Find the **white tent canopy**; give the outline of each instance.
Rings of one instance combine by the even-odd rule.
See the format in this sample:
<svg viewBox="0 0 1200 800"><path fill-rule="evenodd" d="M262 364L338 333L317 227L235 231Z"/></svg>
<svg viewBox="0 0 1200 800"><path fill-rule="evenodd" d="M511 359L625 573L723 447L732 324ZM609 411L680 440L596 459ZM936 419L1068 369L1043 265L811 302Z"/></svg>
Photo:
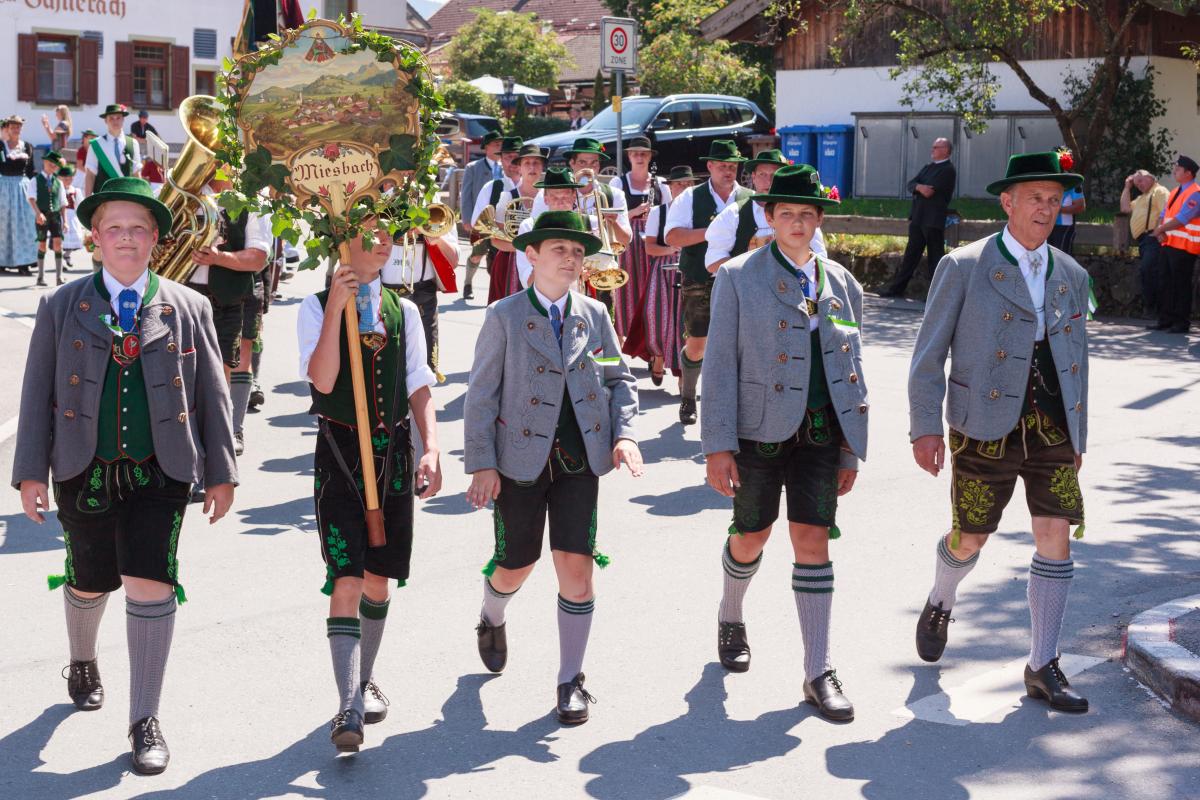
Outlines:
<svg viewBox="0 0 1200 800"><path fill-rule="evenodd" d="M468 82L473 86L488 94L499 98L502 103L509 102L515 102L516 96L524 94L527 105L542 105L549 101L548 93L519 84L514 82L511 100L506 100L506 95L503 79L489 75L485 75Z"/></svg>

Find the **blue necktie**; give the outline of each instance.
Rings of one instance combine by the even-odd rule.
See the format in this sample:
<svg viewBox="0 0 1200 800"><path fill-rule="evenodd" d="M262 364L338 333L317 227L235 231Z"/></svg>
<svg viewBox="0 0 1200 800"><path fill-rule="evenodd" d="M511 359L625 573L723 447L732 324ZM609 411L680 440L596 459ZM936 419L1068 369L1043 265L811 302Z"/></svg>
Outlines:
<svg viewBox="0 0 1200 800"><path fill-rule="evenodd" d="M370 285L366 284L360 284L356 299L356 305L359 316L359 333L370 333L375 331L375 322L373 304L371 294Z"/></svg>
<svg viewBox="0 0 1200 800"><path fill-rule="evenodd" d="M550 320L553 331L556 337L557 342L561 345L563 321L557 304L552 304L550 308Z"/></svg>
<svg viewBox="0 0 1200 800"><path fill-rule="evenodd" d="M801 269L797 269L796 274L799 282L801 290L805 298L810 299L810 281L805 272Z"/></svg>
<svg viewBox="0 0 1200 800"><path fill-rule="evenodd" d="M119 325L124 332L128 333L133 331L137 322L138 294L134 289L123 289L118 296Z"/></svg>
<svg viewBox="0 0 1200 800"><path fill-rule="evenodd" d="M502 179L502 169L500 164L494 163L492 169L493 179L498 180Z"/></svg>

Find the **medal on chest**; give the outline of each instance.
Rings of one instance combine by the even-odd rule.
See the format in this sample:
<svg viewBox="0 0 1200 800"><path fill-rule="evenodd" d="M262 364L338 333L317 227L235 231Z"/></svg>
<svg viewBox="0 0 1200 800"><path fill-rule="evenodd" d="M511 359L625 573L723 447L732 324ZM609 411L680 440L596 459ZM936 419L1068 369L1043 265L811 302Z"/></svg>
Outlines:
<svg viewBox="0 0 1200 800"><path fill-rule="evenodd" d="M378 351L386 344L387 338L384 334L377 332L369 332L371 333L360 334L360 339L363 345L374 351Z"/></svg>
<svg viewBox="0 0 1200 800"><path fill-rule="evenodd" d="M140 339L136 333L124 333L114 338L112 350L114 360L123 367L129 367L140 355Z"/></svg>

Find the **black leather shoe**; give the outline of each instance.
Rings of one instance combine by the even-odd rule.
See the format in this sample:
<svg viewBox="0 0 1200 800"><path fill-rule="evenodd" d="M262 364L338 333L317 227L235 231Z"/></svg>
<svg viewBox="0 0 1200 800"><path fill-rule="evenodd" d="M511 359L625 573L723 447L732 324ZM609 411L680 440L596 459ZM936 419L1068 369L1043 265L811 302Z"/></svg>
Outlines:
<svg viewBox="0 0 1200 800"><path fill-rule="evenodd" d="M902 297L904 293L893 288L889 287L881 290L876 294L879 298L895 298Z"/></svg>
<svg viewBox="0 0 1200 800"><path fill-rule="evenodd" d="M812 681L804 684L804 692L805 702L817 707L819 714L826 719L833 721L851 721L854 717L854 708L842 691L842 684L836 675L836 671L831 669Z"/></svg>
<svg viewBox="0 0 1200 800"><path fill-rule="evenodd" d="M506 624L491 626L482 617L476 628L477 635L478 651L485 668L494 673L501 673L506 665L507 659Z"/></svg>
<svg viewBox="0 0 1200 800"><path fill-rule="evenodd" d="M746 629L744 623L719 622L718 637L718 650L720 662L724 668L732 672L744 673L750 668L751 654L746 635Z"/></svg>
<svg viewBox="0 0 1200 800"><path fill-rule="evenodd" d="M1145 326L1146 330L1155 331L1160 331L1167 330L1172 327L1172 323L1159 320L1159 321L1153 324Z"/></svg>
<svg viewBox="0 0 1200 800"><path fill-rule="evenodd" d="M331 723L331 741L339 752L357 752L364 739L362 716L354 708L336 714Z"/></svg>
<svg viewBox="0 0 1200 800"><path fill-rule="evenodd" d="M138 774L151 775L162 773L167 767L170 759L170 753L160 728L159 720L152 715L133 723L128 734L132 749L131 759L133 768Z"/></svg>
<svg viewBox="0 0 1200 800"><path fill-rule="evenodd" d="M462 296L464 300L469 300L473 299L473 290L471 286L465 286L462 291Z"/></svg>
<svg viewBox="0 0 1200 800"><path fill-rule="evenodd" d="M948 609L943 609L941 603L935 606L927 600L923 611L918 619L915 638L917 652L920 658L927 662L937 662L941 657L948 641L948 626L953 620Z"/></svg>
<svg viewBox="0 0 1200 800"><path fill-rule="evenodd" d="M1047 701L1052 709L1066 712L1079 713L1087 712L1089 707L1087 699L1081 696L1071 688L1068 680L1060 667L1057 657L1035 672L1027 663L1024 673L1024 680L1028 697Z"/></svg>
<svg viewBox="0 0 1200 800"><path fill-rule="evenodd" d="M265 404L265 395L262 389L255 385L249 397L248 407L255 409Z"/></svg>
<svg viewBox="0 0 1200 800"><path fill-rule="evenodd" d="M366 724L374 724L382 721L387 717L389 701L373 680L364 681L361 685L365 708L364 720Z"/></svg>
<svg viewBox="0 0 1200 800"><path fill-rule="evenodd" d="M235 456L240 456L244 454L245 445L244 444L244 433L241 431L234 431L234 452Z"/></svg>
<svg viewBox="0 0 1200 800"><path fill-rule="evenodd" d="M68 692L76 708L85 711L96 710L102 707L104 700L104 691L98 670L97 661L93 659L89 661L72 661L68 667L64 669L64 676L68 682Z"/></svg>
<svg viewBox="0 0 1200 800"><path fill-rule="evenodd" d="M588 704L597 702L595 698L583 688L585 677L583 673L578 673L572 681L557 685L557 716L560 723L572 725L581 724L587 722L589 717Z"/></svg>
<svg viewBox="0 0 1200 800"><path fill-rule="evenodd" d="M680 398L679 417L681 424L685 425L692 425L697 423L697 406L695 398Z"/></svg>

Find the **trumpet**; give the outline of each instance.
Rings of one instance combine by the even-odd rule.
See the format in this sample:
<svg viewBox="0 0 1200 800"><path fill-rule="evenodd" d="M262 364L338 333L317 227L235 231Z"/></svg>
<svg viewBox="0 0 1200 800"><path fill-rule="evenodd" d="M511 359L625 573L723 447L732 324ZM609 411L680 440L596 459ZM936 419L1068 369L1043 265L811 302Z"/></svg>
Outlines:
<svg viewBox="0 0 1200 800"><path fill-rule="evenodd" d="M584 265L588 272L587 283L597 291L612 291L625 285L629 280L629 274L619 266L618 259L625 249L624 245L614 240L609 227L610 217L620 213L609 206L607 196L598 187L594 187L591 193L594 198L595 227L602 244L599 252L584 259ZM581 170L577 179L585 185L594 181L595 177L593 170Z"/></svg>

